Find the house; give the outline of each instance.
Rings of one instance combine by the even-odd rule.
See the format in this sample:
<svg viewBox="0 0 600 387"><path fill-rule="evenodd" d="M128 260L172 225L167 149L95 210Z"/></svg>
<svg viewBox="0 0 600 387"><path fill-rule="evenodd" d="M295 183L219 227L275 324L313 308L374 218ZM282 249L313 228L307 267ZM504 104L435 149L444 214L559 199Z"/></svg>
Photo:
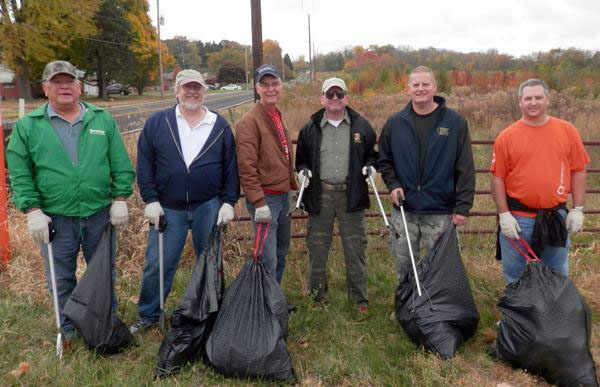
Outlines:
<svg viewBox="0 0 600 387"><path fill-rule="evenodd" d="M0 64L0 99L4 100L7 99L15 99L19 98L19 93L15 77L15 73L3 64Z"/></svg>

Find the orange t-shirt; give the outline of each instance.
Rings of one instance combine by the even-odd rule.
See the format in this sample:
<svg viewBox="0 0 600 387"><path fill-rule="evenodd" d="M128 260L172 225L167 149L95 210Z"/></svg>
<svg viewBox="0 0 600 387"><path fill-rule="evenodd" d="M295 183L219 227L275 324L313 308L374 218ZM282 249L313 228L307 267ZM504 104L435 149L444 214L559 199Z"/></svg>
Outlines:
<svg viewBox="0 0 600 387"><path fill-rule="evenodd" d="M504 179L507 194L531 208L550 208L567 201L568 194L571 190L571 172L583 171L590 160L585 150L579 134L576 128L568 122L550 116L548 122L541 126L530 126L519 120L501 132L496 139L493 148L493 156L490 170L496 176ZM531 217L536 215L516 211L518 215Z"/></svg>

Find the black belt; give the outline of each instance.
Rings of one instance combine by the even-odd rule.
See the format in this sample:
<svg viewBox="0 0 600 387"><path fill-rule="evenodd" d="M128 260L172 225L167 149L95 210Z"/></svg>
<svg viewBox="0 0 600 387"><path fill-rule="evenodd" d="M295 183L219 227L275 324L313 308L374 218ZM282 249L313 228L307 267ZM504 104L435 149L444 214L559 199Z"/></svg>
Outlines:
<svg viewBox="0 0 600 387"><path fill-rule="evenodd" d="M347 188L347 184L330 184L324 181L321 181L323 191L338 192L345 192Z"/></svg>

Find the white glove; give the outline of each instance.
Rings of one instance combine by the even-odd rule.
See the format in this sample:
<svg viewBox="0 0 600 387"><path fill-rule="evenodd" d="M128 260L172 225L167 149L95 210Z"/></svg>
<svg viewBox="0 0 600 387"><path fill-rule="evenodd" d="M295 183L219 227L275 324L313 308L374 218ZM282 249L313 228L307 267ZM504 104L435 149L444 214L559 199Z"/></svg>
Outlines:
<svg viewBox="0 0 600 387"><path fill-rule="evenodd" d="M569 233L575 233L581 231L583 224L583 220L584 216L583 214L582 207L576 207L570 210L569 209L566 219L566 223L567 229Z"/></svg>
<svg viewBox="0 0 600 387"><path fill-rule="evenodd" d="M149 223L155 225L155 227L158 227L160 219L160 216L164 216L164 212L162 207L158 201L149 203L145 206L144 215L149 221Z"/></svg>
<svg viewBox="0 0 600 387"><path fill-rule="evenodd" d="M271 223L271 213L269 208L266 204L264 206L256 208L254 221L258 223Z"/></svg>
<svg viewBox="0 0 600 387"><path fill-rule="evenodd" d="M519 225L517 221L514 217L510 212L506 212L499 214L499 222L502 233L509 239L515 239L515 240L520 238L519 233L521 230Z"/></svg>
<svg viewBox="0 0 600 387"><path fill-rule="evenodd" d="M234 212L234 208L228 203L223 203L218 213L217 226L223 224L227 224L233 220L235 215Z"/></svg>
<svg viewBox="0 0 600 387"><path fill-rule="evenodd" d="M110 221L113 226L123 226L127 224L128 220L128 213L127 202L124 200L114 200L111 206L110 211Z"/></svg>
<svg viewBox="0 0 600 387"><path fill-rule="evenodd" d="M368 178L370 176L374 176L376 172L376 169L372 166L364 166L362 169L362 174Z"/></svg>
<svg viewBox="0 0 600 387"><path fill-rule="evenodd" d="M28 213L27 212L28 224L28 233L32 236L34 240L48 244L49 242L49 229L48 225L51 221L51 218L44 214L41 209L37 209Z"/></svg>
<svg viewBox="0 0 600 387"><path fill-rule="evenodd" d="M310 178L312 178L312 173L311 171L307 169L304 169L299 172L298 173L298 177L301 184L303 179L306 175L306 180L304 185L305 189L309 184L310 182Z"/></svg>

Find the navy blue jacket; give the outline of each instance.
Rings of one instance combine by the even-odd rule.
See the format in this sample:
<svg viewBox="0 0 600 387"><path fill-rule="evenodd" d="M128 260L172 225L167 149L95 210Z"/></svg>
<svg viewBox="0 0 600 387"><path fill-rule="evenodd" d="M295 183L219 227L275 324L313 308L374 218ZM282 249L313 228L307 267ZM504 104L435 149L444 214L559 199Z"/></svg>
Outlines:
<svg viewBox="0 0 600 387"><path fill-rule="evenodd" d="M389 190L402 188L405 195L404 206L409 212L425 214L458 214L467 216L473 205L475 186L475 173L469 132L466 120L455 111L446 107L444 98L436 96L433 100L441 106L438 121L433 127L428 144L424 170L420 172L419 163L419 145L416 131L411 120L412 103L410 101L403 110L391 116L384 125L379 140L379 155L378 168Z"/></svg>
<svg viewBox="0 0 600 387"><path fill-rule="evenodd" d="M228 122L217 112L217 120L203 148L188 168L183 157L174 107L154 114L146 121L138 142L137 167L138 184L142 198L147 203L159 201L162 206L172 209L193 209L204 202L218 196L221 200L234 206L240 196L240 190L234 137Z"/></svg>

